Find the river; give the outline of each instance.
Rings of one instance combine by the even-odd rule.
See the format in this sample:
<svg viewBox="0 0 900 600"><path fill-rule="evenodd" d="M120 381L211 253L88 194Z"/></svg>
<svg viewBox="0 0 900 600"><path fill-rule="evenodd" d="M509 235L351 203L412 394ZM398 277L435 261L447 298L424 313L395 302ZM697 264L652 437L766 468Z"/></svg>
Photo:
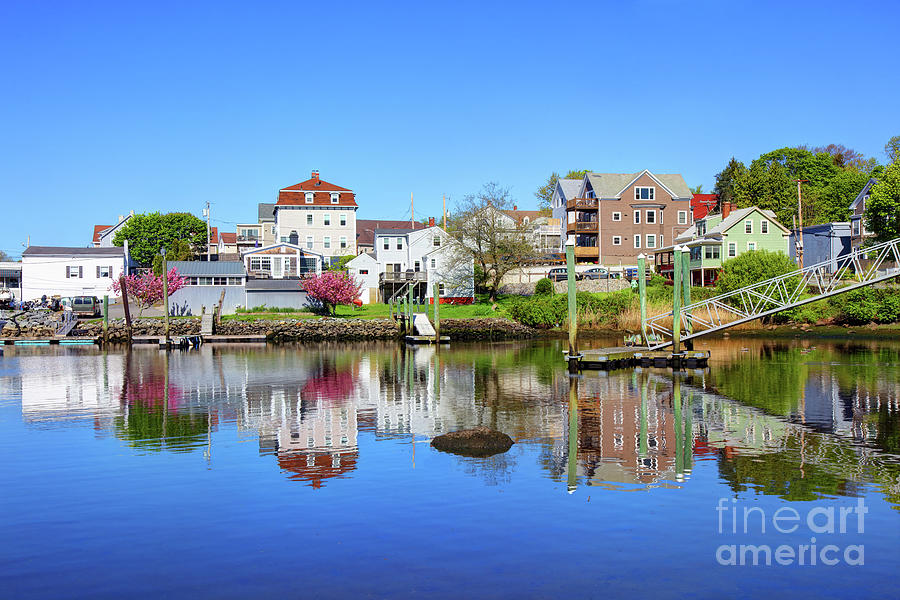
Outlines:
<svg viewBox="0 0 900 600"><path fill-rule="evenodd" d="M213 347L165 353L153 348L102 351L91 347L6 347L0 364L0 596L8 598L68 598L425 597L434 598L651 597L789 598L895 597L900 555L900 343L891 341L777 340L735 336L698 344L712 353L709 368L679 372L655 368L586 373L570 381L556 340L409 348L393 343ZM504 431L517 442L507 453L477 459L438 451L428 443L435 435L479 425ZM613 340L591 340L599 348Z"/></svg>

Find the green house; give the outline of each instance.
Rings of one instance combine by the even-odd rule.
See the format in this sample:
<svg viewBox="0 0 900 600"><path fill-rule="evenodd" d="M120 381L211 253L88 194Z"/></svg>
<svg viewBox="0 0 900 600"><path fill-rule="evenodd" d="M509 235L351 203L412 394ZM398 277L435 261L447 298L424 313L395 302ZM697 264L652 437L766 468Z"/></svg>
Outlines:
<svg viewBox="0 0 900 600"><path fill-rule="evenodd" d="M726 203L722 213L710 214L698 220L682 234L675 238L675 245L655 250L654 257L657 272L666 277L672 277L674 247L685 245L690 248L692 286L713 285L724 262L745 252L764 249L788 254L788 238L791 232L778 222L773 212L755 207L733 209Z"/></svg>

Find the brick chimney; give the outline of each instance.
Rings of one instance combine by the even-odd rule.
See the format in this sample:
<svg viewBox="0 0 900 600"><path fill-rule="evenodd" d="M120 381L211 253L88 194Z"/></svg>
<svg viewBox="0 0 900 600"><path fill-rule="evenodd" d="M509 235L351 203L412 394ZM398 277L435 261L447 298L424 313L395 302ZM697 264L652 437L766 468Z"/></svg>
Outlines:
<svg viewBox="0 0 900 600"><path fill-rule="evenodd" d="M513 210L515 211L519 210L518 209L517 205L514 205Z"/></svg>
<svg viewBox="0 0 900 600"><path fill-rule="evenodd" d="M435 221L434 217L429 217L428 226L430 227L434 227L435 225Z"/></svg>
<svg viewBox="0 0 900 600"><path fill-rule="evenodd" d="M314 180L316 185L320 184L319 183L319 171L317 170L313 170L311 174L311 178Z"/></svg>
<svg viewBox="0 0 900 600"><path fill-rule="evenodd" d="M722 218L724 219L728 217L730 213L735 207L731 202L722 202Z"/></svg>

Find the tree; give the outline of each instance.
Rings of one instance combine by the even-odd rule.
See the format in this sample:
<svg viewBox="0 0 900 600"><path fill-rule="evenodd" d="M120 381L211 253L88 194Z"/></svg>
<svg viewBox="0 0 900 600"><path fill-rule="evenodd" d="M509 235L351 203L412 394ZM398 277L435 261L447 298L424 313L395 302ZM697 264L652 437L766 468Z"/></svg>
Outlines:
<svg viewBox="0 0 900 600"><path fill-rule="evenodd" d="M835 166L843 168L855 168L860 170L864 170L870 159L866 159L862 153L847 147L842 144L836 144L832 143L825 146L820 146L810 149L805 146L799 146L798 149L809 150L814 154L824 153L831 156Z"/></svg>
<svg viewBox="0 0 900 600"><path fill-rule="evenodd" d="M474 260L476 274L480 274L492 302L496 299L503 277L509 272L521 266L525 261L533 256L534 252L526 226L505 215L502 211L511 208L512 204L509 189L489 181L478 193L468 195L457 205L451 234L460 243L454 246L460 255L459 260Z"/></svg>
<svg viewBox="0 0 900 600"><path fill-rule="evenodd" d="M336 306L342 304L350 304L359 298L362 284L356 282L349 273L342 271L325 271L319 275L313 276L304 280L302 284L309 298L321 303L325 313L334 315Z"/></svg>
<svg viewBox="0 0 900 600"><path fill-rule="evenodd" d="M877 183L871 188L865 214L866 224L866 229L874 234L876 241L881 242L900 237L900 161L894 160L882 173Z"/></svg>
<svg viewBox="0 0 900 600"><path fill-rule="evenodd" d="M692 194L702 194L703 192L703 184L699 184L699 185L693 187L689 187L690 191L691 190Z"/></svg>
<svg viewBox="0 0 900 600"><path fill-rule="evenodd" d="M717 280L717 292L725 293L797 270L795 263L785 253L763 250L756 250L743 253L736 257L725 262ZM787 289L791 289L790 284Z"/></svg>
<svg viewBox="0 0 900 600"><path fill-rule="evenodd" d="M190 245L186 240L181 239L175 241L167 248L166 257L166 261L185 261L192 260L195 256ZM163 266L163 258L161 254L157 253L153 258L152 267L152 272L158 276L162 274Z"/></svg>
<svg viewBox="0 0 900 600"><path fill-rule="evenodd" d="M884 147L884 151L888 159L889 163L894 163L900 161L900 135L891 137Z"/></svg>
<svg viewBox="0 0 900 600"><path fill-rule="evenodd" d="M125 277L128 297L137 301L139 309L138 319L142 315L143 310L152 306L165 298L163 287L163 277L149 271L142 275L133 274ZM167 274L168 292L169 296L185 286L185 279L178 274L176 269L172 268ZM119 280L114 280L110 289L117 294L121 293Z"/></svg>
<svg viewBox="0 0 900 600"><path fill-rule="evenodd" d="M830 185L821 189L813 204L815 211L815 222L821 223L849 221L849 205L866 184L870 176L867 172L854 169L843 169L832 178ZM804 190L804 205L807 201L807 192Z"/></svg>
<svg viewBox="0 0 900 600"><path fill-rule="evenodd" d="M206 248L206 223L193 215L186 213L170 213L164 214L156 212L135 215L117 232L113 240L113 245L122 246L128 239L130 257L143 266L150 266L162 247L171 248L175 242L186 241L193 255Z"/></svg>
<svg viewBox="0 0 900 600"><path fill-rule="evenodd" d="M561 178L557 172L553 172L545 184L539 187L534 194L538 201L538 208L541 210L550 210L552 198L558 181ZM582 179L589 170L570 170L563 179Z"/></svg>
<svg viewBox="0 0 900 600"><path fill-rule="evenodd" d="M8 254L4 251L0 250L0 262L3 262L10 261L10 258Z"/></svg>
<svg viewBox="0 0 900 600"><path fill-rule="evenodd" d="M724 169L716 175L716 182L713 191L718 195L720 204L723 202L735 202L735 186L737 181L747 176L747 167L741 162L732 157Z"/></svg>

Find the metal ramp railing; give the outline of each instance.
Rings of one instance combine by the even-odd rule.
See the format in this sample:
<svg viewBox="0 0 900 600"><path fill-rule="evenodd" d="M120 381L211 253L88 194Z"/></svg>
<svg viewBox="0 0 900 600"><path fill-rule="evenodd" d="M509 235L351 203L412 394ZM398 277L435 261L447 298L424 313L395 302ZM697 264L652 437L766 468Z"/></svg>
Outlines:
<svg viewBox="0 0 900 600"><path fill-rule="evenodd" d="M681 309L680 326L685 333L681 335L681 342L722 330L789 309L896 277L900 274L897 269L880 271L883 264L891 260L900 265L900 237L860 250L856 250L836 260L823 261L783 275L766 280L723 294L689 304ZM651 350L660 349L670 345L673 332L666 324L673 319L673 311L649 317L644 323L644 331L649 335L655 334L670 340L651 346ZM864 267L861 261L863 255L876 256L869 265ZM806 298L800 298L811 287L818 288L818 293ZM826 267L835 264L837 268L832 275L826 276Z"/></svg>

